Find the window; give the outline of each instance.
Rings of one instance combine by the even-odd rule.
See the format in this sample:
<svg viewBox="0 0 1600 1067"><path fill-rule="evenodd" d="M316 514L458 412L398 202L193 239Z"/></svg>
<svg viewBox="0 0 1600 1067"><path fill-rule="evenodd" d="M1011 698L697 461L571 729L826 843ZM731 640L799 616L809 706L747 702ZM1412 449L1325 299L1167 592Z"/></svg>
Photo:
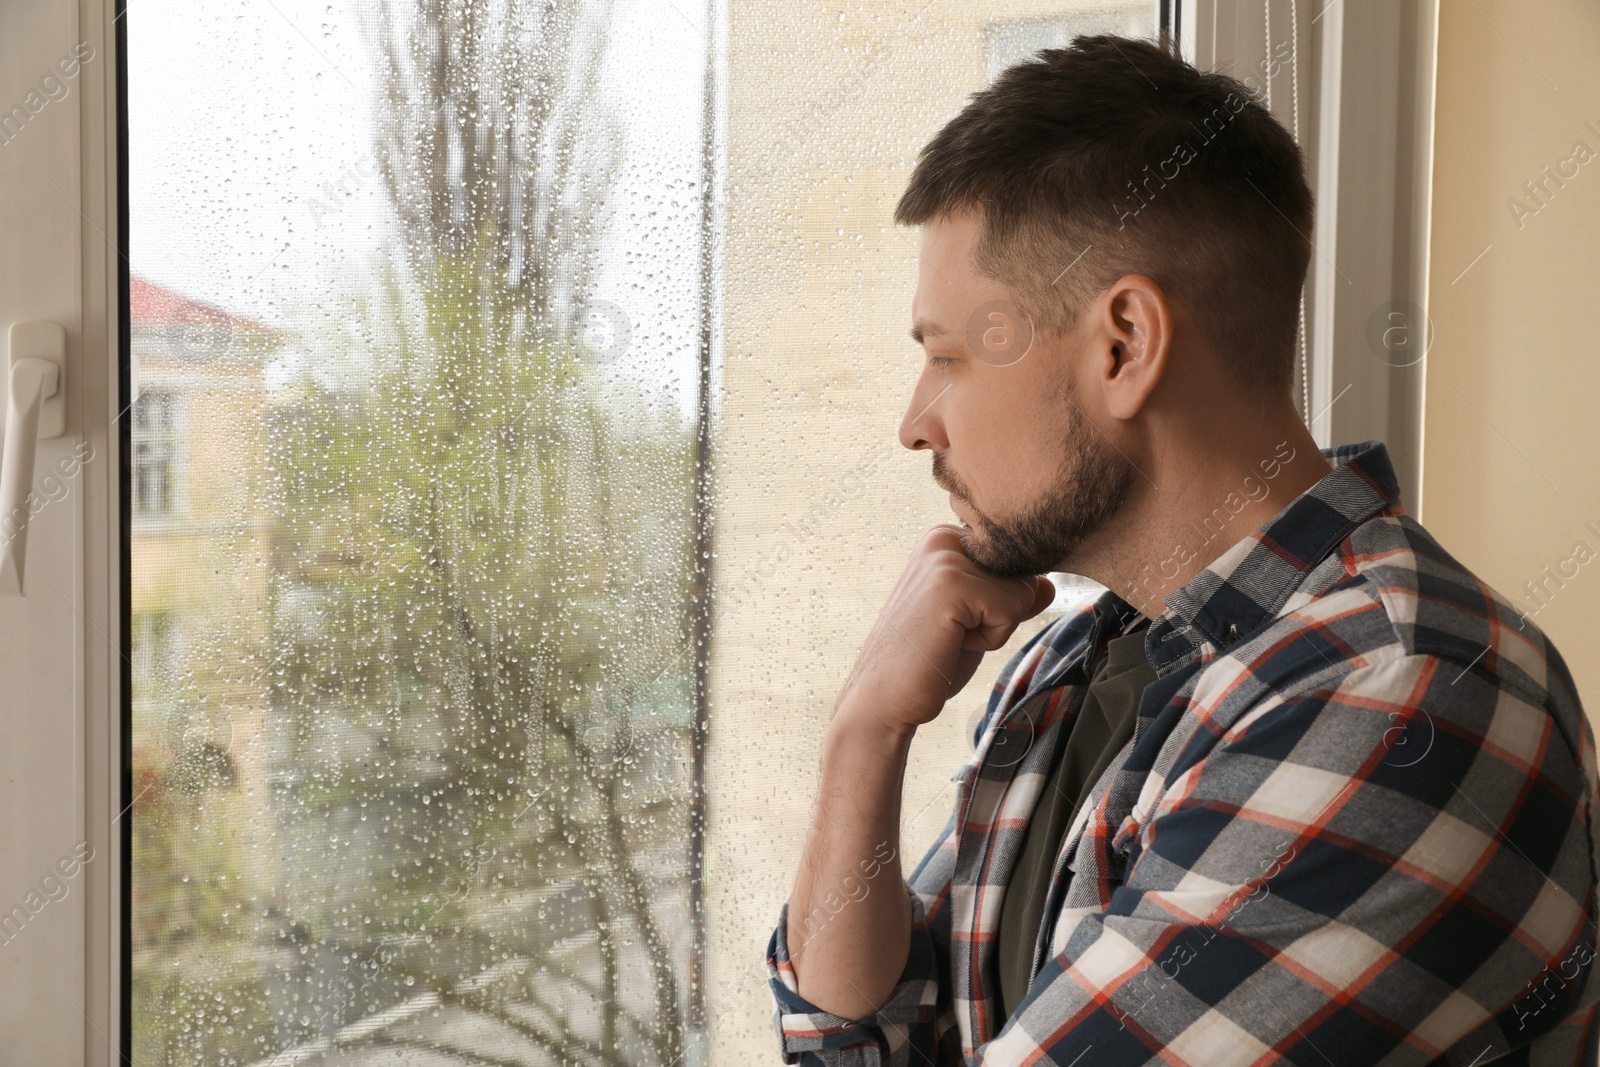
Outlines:
<svg viewBox="0 0 1600 1067"><path fill-rule="evenodd" d="M171 673L176 662L176 635L172 613L164 611L146 611L134 617L131 641L133 653L133 680L137 700L153 702L159 701L161 691L171 683Z"/></svg>
<svg viewBox="0 0 1600 1067"><path fill-rule="evenodd" d="M132 479L135 513L140 517L168 517L177 509L179 472L181 468L182 444L179 432L182 397L173 391L152 391L143 393L133 407L133 464Z"/></svg>
<svg viewBox="0 0 1600 1067"><path fill-rule="evenodd" d="M763 2L752 12L592 0L491 8L416 2L205 10L158 0L128 11L130 223L139 398L133 421L135 511L182 520L133 529L132 1065L384 1062L672 1065L763 1061L774 1055L761 952L792 873L820 722L915 534L947 514L922 457L903 453L893 435L918 359L904 337L917 247L886 220L917 147L999 68L1081 30L1153 31L1149 4L1011 5L831 13ZM951 752L965 752L984 688L978 683L917 742L905 849L919 852L946 817ZM1091 592L1063 581L1063 609Z"/></svg>
<svg viewBox="0 0 1600 1067"><path fill-rule="evenodd" d="M990 24L985 31L986 75L990 82L1005 68L1028 59L1042 49L1066 47L1074 37L1087 34L1113 34L1125 36L1149 36L1152 32L1152 3L1130 2L1094 5L1082 4L1076 9L1043 17L998 20Z"/></svg>

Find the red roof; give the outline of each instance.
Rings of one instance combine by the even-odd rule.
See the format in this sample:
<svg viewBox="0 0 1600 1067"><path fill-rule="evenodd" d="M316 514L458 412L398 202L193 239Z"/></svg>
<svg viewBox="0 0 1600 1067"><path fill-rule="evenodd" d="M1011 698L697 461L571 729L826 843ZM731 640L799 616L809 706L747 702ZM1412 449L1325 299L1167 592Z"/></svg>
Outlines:
<svg viewBox="0 0 1600 1067"><path fill-rule="evenodd" d="M270 329L260 323L190 299L154 283L136 276L130 276L130 320L136 324L181 323L185 325L207 324L250 333L271 333Z"/></svg>

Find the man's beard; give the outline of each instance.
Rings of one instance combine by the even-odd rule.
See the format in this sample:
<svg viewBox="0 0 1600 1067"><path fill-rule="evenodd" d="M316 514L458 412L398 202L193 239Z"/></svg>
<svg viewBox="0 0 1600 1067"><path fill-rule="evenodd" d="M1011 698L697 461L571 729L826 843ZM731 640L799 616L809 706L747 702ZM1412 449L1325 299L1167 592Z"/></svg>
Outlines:
<svg viewBox="0 0 1600 1067"><path fill-rule="evenodd" d="M1087 538L1102 528L1126 501L1136 469L1133 463L1098 432L1073 404L1065 435L1062 464L1048 493L1020 517L1002 522L989 518L972 503L970 495L936 452L933 457L933 478L938 485L962 499L977 521L962 534L962 549L973 560L999 576L1012 577L1041 574L1057 569Z"/></svg>

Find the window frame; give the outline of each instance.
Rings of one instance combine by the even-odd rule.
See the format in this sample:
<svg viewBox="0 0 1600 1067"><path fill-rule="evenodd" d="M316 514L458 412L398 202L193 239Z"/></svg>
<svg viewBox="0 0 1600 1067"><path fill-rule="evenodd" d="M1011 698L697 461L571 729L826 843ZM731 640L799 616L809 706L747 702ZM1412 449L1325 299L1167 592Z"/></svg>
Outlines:
<svg viewBox="0 0 1600 1067"><path fill-rule="evenodd" d="M1385 441L1410 509L1420 520L1423 375L1432 328L1427 316L1435 69L1438 0L1360 8L1338 0L1161 0L1160 25L1176 28L1182 53L1200 68L1227 70L1255 88L1264 84L1273 92L1272 111L1298 132L1317 206L1304 306L1308 389L1302 412L1320 446L1378 439ZM1297 69L1264 78L1268 39L1283 41L1289 27L1296 29ZM1390 351L1383 328L1390 323L1403 327L1408 337L1422 331L1424 355L1408 363Z"/></svg>
<svg viewBox="0 0 1600 1067"><path fill-rule="evenodd" d="M84 1024L78 1031L22 1038L14 1049L71 1049L74 1061L111 1067L131 1048L129 929L131 820L123 816L135 799L127 722L132 686L129 567L132 528L131 457L132 342L128 309L128 189L125 0L80 0L67 8L14 13L20 48L51 56L80 39L96 50L97 61L84 64L70 99L55 103L52 121L71 124L75 133L61 144L29 127L28 162L15 164L30 182L44 170L74 175L61 193L73 207L77 244L51 271L73 274L68 303L29 311L29 317L55 317L69 325L69 426L99 458L86 464L68 515L75 541L55 552L36 545L28 563L35 583L49 574L71 606L69 638L56 640L74 690L28 710L14 737L23 750L44 752L70 707L72 774L42 759L19 760L17 786L38 804L66 811L98 858L83 868L81 885L50 930L35 929L36 945L68 960L67 984L53 993L20 974L6 980L7 1000L40 1013L40 1022L67 1016L64 998ZM1437 0L1354 15L1353 5L1309 0L1316 26L1302 14L1302 135L1312 160L1319 207L1306 309L1313 429L1322 442L1385 437L1410 495L1420 492L1421 366L1394 367L1372 353L1365 337L1372 310L1387 300L1409 301L1425 315ZM1248 35L1265 40L1267 11L1286 18L1288 1L1157 0L1158 25L1175 29L1185 54L1212 64L1251 61L1235 43ZM42 243L18 237L15 255ZM1233 44L1213 28L1234 26ZM47 189L38 203L59 206ZM39 1062L70 1062L58 1056L40 1055Z"/></svg>

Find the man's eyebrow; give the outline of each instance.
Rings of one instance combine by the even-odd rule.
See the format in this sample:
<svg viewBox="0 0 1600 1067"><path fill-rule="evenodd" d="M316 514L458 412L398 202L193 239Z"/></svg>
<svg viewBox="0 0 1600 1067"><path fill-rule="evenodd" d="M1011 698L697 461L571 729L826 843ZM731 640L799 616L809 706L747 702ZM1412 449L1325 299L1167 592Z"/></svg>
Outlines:
<svg viewBox="0 0 1600 1067"><path fill-rule="evenodd" d="M937 323L931 323L926 320L917 320L910 329L909 335L917 344L923 344L925 337L935 337L951 332Z"/></svg>

